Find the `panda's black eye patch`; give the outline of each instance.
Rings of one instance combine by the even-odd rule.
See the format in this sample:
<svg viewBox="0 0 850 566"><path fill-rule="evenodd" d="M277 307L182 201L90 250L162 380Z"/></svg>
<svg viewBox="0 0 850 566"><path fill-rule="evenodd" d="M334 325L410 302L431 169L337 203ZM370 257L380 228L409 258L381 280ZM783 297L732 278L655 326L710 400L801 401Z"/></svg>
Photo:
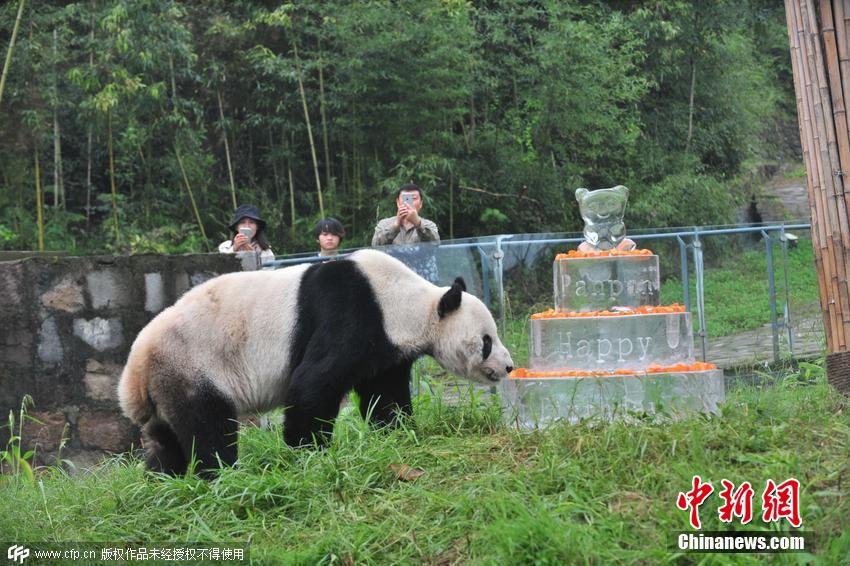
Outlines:
<svg viewBox="0 0 850 566"><path fill-rule="evenodd" d="M492 349L492 338L488 335L483 335L483 346L482 359L485 360L489 357Z"/></svg>

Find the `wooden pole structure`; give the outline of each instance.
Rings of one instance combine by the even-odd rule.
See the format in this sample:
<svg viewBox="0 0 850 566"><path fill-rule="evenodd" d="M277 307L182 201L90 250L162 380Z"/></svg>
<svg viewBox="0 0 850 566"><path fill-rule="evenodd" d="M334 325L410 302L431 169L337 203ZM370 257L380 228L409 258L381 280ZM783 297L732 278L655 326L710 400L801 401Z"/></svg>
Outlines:
<svg viewBox="0 0 850 566"><path fill-rule="evenodd" d="M807 190L811 209L812 235L822 314L827 342L827 376L830 383L844 393L850 395L850 290L847 285L850 268L850 203L846 195L850 190L850 124L847 112L847 101L850 95L850 18L850 3L843 0L785 0L785 4L801 140L807 175Z"/></svg>

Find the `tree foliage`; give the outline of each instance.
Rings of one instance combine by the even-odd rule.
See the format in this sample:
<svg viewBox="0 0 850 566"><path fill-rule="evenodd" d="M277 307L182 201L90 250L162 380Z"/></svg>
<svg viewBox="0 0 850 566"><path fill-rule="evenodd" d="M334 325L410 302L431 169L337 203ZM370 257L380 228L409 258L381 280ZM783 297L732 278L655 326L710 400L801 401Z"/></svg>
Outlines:
<svg viewBox="0 0 850 566"><path fill-rule="evenodd" d="M295 2L142 0L47 1L26 3L0 107L0 248L31 249L38 243L35 154L44 188L46 248L74 252L203 251L223 239L234 201L258 203L268 220L276 253L314 249L311 228L322 208L346 224L350 246L366 245L377 218L393 213L392 191L403 182L417 181L426 191L425 215L438 223L445 238L504 232L575 231L582 227L572 195L577 186L596 188L626 183L632 190L631 227L724 222L735 196L733 181L752 160L772 159L782 147L774 141L778 125L795 119L782 8L764 0L707 2L645 0L640 2L410 0L350 2L340 0ZM0 5L0 40L9 43L19 4Z"/></svg>

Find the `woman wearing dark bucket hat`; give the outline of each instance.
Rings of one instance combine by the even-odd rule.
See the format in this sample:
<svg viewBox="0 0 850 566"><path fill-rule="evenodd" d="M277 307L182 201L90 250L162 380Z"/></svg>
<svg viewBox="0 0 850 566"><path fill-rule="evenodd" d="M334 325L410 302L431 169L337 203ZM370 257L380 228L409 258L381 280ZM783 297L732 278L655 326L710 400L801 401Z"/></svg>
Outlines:
<svg viewBox="0 0 850 566"><path fill-rule="evenodd" d="M228 227L232 235L231 239L221 243L218 249L220 253L227 253L257 251L261 251L261 260L273 260L274 256L265 234L266 222L262 219L258 207L249 204L238 206Z"/></svg>

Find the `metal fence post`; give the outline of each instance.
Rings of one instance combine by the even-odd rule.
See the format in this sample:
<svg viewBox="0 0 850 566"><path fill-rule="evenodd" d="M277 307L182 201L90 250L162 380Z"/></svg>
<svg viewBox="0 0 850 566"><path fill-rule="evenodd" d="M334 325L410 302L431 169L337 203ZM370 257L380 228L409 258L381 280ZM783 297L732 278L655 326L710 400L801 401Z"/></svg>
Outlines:
<svg viewBox="0 0 850 566"><path fill-rule="evenodd" d="M787 332L789 355L793 357L794 353L793 336L793 332L791 326L790 301L790 290L788 276L788 242L785 233L784 224L780 231L780 240L782 245L783 255L783 268L785 287L785 300L783 321Z"/></svg>
<svg viewBox="0 0 850 566"><path fill-rule="evenodd" d="M695 268L697 303L697 313L699 326L698 335L701 339L702 353L702 361L705 361L707 356L707 337L704 307L705 307L704 286L704 275L703 252L699 236L699 227L693 227L693 253Z"/></svg>
<svg viewBox="0 0 850 566"><path fill-rule="evenodd" d="M496 248L493 253L494 266L494 270L496 278L496 283L499 295L500 309L500 333L504 335L506 323L506 300L503 282L503 264L504 252L501 245L503 239L510 239L514 235L500 235L496 237Z"/></svg>
<svg viewBox="0 0 850 566"><path fill-rule="evenodd" d="M690 301L689 278L687 251L687 245L681 236L677 235L676 238L679 243L681 279L683 287L685 308L690 313Z"/></svg>
<svg viewBox="0 0 850 566"><path fill-rule="evenodd" d="M490 281L489 279L491 271L490 266L490 260L488 254L481 246L477 246L481 263L482 291L482 301L489 307L491 306L490 301Z"/></svg>
<svg viewBox="0 0 850 566"><path fill-rule="evenodd" d="M776 298L775 281L773 263L773 250L772 239L766 230L760 230L765 242L765 249L768 277L769 297L771 321L773 350L774 362L779 362L779 346L778 325L776 303Z"/></svg>

